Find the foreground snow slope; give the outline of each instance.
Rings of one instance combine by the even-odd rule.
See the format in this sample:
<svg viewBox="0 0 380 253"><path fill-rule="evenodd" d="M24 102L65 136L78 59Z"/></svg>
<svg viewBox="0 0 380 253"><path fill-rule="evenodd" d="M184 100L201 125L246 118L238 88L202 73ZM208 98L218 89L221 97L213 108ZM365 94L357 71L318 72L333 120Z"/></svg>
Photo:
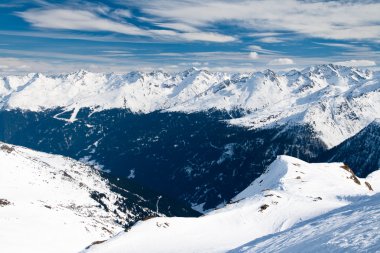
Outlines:
<svg viewBox="0 0 380 253"><path fill-rule="evenodd" d="M235 248L254 239L287 229L297 223L317 216L339 207L347 205L357 197L370 195L374 193L371 189L371 185L364 179L357 178L347 167L340 163L322 164L309 164L298 159L286 156L279 156L269 167L267 172L254 181L248 188L234 198L235 202L199 218L154 218L137 224L126 233L122 233L106 242L92 247L87 252L115 253L120 252L224 252ZM370 179L378 182L379 177L375 176Z"/></svg>
<svg viewBox="0 0 380 253"><path fill-rule="evenodd" d="M66 121L74 122L81 107L88 107L98 110L113 108L125 108L135 112L147 113L158 110L193 112L212 109L225 110L243 110L245 115L229 122L231 123L255 128L266 127L291 122L309 124L328 147L335 146L358 132L380 115L380 93L379 72L339 66L330 65L319 65L300 71L293 70L284 74L277 74L270 70L247 74L232 74L193 69L178 74L170 74L158 71L149 73L133 72L124 75L116 74L90 73L83 70L70 74L46 76L42 74L29 74L25 76L8 76L0 78L0 109L18 109L38 111L51 108L62 107L72 114Z"/></svg>
<svg viewBox="0 0 380 253"><path fill-rule="evenodd" d="M0 251L5 253L16 252L62 252L66 253L75 252L97 240L104 240L123 230L120 224L125 222L127 216L134 216L130 212L122 213L114 203L123 199L123 197L111 191L108 184L97 171L71 159L49 154L32 151L28 149L0 143Z"/></svg>
<svg viewBox="0 0 380 253"><path fill-rule="evenodd" d="M376 195L360 200L350 205L334 210L329 213L296 225L290 229L280 233L267 236L253 241L237 249L230 252L245 252L249 253L260 252L290 252L288 253L300 252L380 252L380 235L379 231L380 223L380 193Z"/></svg>

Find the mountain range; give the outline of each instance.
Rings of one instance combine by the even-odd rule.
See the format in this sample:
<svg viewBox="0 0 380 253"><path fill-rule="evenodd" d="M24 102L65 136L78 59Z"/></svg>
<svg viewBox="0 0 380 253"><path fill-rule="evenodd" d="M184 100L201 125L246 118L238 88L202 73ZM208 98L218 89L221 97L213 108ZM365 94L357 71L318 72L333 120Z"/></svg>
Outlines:
<svg viewBox="0 0 380 253"><path fill-rule="evenodd" d="M311 162L337 161L346 163L360 176L364 177L379 168L378 125L380 95L379 72L329 64L312 66L303 70L294 70L284 73L276 73L270 70L259 72L234 74L192 69L173 74L157 71L148 73L132 72L127 74L105 73L91 73L83 70L68 74L46 75L33 73L22 76L5 76L0 78L0 140L46 152L68 156L109 172L106 177L118 177L173 199L202 212L224 205L262 174L268 165L279 155L289 155ZM357 145L366 147L358 150Z"/></svg>
<svg viewBox="0 0 380 253"><path fill-rule="evenodd" d="M329 148L338 144L357 133L379 115L379 79L380 73L329 64L310 67L301 71L293 70L279 75L270 70L244 74L214 73L193 68L177 74L171 74L160 71L147 73L133 72L126 74L114 74L92 73L82 70L74 73L48 76L39 73L22 76L7 76L0 78L0 105L2 109L17 109L38 111L55 108L61 108L71 113L67 118L56 114L56 118L72 122L76 120L76 116L81 108L91 108L95 111L116 108L123 108L135 113L147 113L155 111L197 112L210 110L241 111L242 115L233 119L228 123L246 126L251 128L270 127L275 124L298 123L310 125Z"/></svg>

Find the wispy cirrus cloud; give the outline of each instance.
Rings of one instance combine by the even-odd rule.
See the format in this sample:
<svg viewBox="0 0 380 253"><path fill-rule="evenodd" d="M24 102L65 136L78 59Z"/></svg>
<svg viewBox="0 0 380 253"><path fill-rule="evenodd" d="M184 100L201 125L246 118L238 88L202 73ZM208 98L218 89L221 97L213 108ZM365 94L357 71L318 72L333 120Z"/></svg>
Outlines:
<svg viewBox="0 0 380 253"><path fill-rule="evenodd" d="M275 50L269 50L257 45L252 45L248 46L248 49L253 51L265 54L272 55L278 54L282 52L280 52Z"/></svg>
<svg viewBox="0 0 380 253"><path fill-rule="evenodd" d="M163 22L156 22L155 25L165 28L168 28L180 31L189 32L196 32L199 30L194 27L183 23Z"/></svg>
<svg viewBox="0 0 380 253"><path fill-rule="evenodd" d="M134 3L140 7L142 11L165 20L169 20L194 26L195 27L206 27L211 26L217 23L225 23L232 22L248 29L265 31L269 29L273 31L290 31L312 37L335 39L358 39L377 40L380 36L380 29L378 24L380 21L379 11L380 7L380 2L362 1L306 1L288 0L282 1L280 5L278 1L272 0L263 1L257 0L248 1L244 0L230 2L218 0L203 1L199 0L177 1L173 2L168 0L148 1L143 1L145 0ZM280 41L279 38L271 37L266 42Z"/></svg>
<svg viewBox="0 0 380 253"><path fill-rule="evenodd" d="M40 8L30 9L17 14L36 27L48 29L55 29L79 31L103 31L134 36L144 36L166 41L182 41L231 42L238 41L241 34L224 34L224 31L219 29L218 24L232 24L248 30L254 30L248 36L257 37L256 41L263 43L284 43L289 40L289 32L304 36L322 38L345 39L359 39L378 41L380 36L380 28L377 24L380 20L378 13L380 2L362 1L349 2L341 1L312 1L284 0L280 6L277 1L271 0L264 1L256 0L249 1L241 0L230 2L219 0L202 1L198 0L176 1L161 0L153 1L142 0L138 2L114 0L120 4L124 4L125 8L118 7L114 9L104 4L96 4L84 1L78 10L78 2L72 1L66 6L45 2ZM134 18L139 19L149 25L140 27L128 21ZM139 16L135 17L130 8L139 8Z"/></svg>
<svg viewBox="0 0 380 253"><path fill-rule="evenodd" d="M163 39L168 38L172 40L203 41L218 42L224 42L235 41L234 37L214 32L208 32L195 29L184 31L181 28L182 31L177 31L178 27L166 27L171 29L151 29L141 28L124 20L110 19L88 10L63 9L57 8L37 8L18 13L18 15L35 27L40 28L80 31L102 31L122 34L136 36L142 36L159 38ZM127 17L131 17L132 14L126 10L123 11L119 9L110 13L110 16ZM107 12L107 9L101 8L97 8L98 12L102 13Z"/></svg>
<svg viewBox="0 0 380 253"><path fill-rule="evenodd" d="M255 60L259 58L259 56L257 52L250 52L249 54L249 58Z"/></svg>
<svg viewBox="0 0 380 253"><path fill-rule="evenodd" d="M97 16L96 14L84 10L62 9L32 9L27 11L18 13L18 15L36 27L43 28L70 30L104 31L133 35L149 35L149 33L131 24L125 23L121 23Z"/></svg>
<svg viewBox="0 0 380 253"><path fill-rule="evenodd" d="M347 52L354 52L358 53L363 52L367 52L371 51L371 48L369 46L365 45L361 45L346 43L328 42L314 42L314 44L330 47L343 49Z"/></svg>
<svg viewBox="0 0 380 253"><path fill-rule="evenodd" d="M84 69L95 72L128 72L137 68L140 70L149 70L146 64L142 63L134 62L133 66L129 65L113 64L111 62L105 63L100 63L96 62L90 63L84 63L79 61L75 62L67 63L68 62L54 60L54 61L43 59L38 59L18 57L0 57L0 73L3 75L18 75L27 73L31 73L42 72L46 74L68 73L76 71L80 69Z"/></svg>
<svg viewBox="0 0 380 253"><path fill-rule="evenodd" d="M135 41L133 39L119 38L116 37L112 35L97 35L81 34L65 33L46 31L1 31L0 29L0 35L9 36L23 37L46 38L54 39L77 40L91 41L104 42L131 42Z"/></svg>
<svg viewBox="0 0 380 253"><path fill-rule="evenodd" d="M269 62L268 65L293 65L294 63L294 61L292 59L288 58L276 58L278 59L274 59Z"/></svg>
<svg viewBox="0 0 380 253"><path fill-rule="evenodd" d="M264 43L282 43L286 41L286 39L277 37L264 37L257 40Z"/></svg>
<svg viewBox="0 0 380 253"><path fill-rule="evenodd" d="M19 66L30 66L30 71L36 69L56 71L64 69L71 69L75 66L82 68L114 68L115 70L161 68L177 70L200 63L211 70L220 69L235 71L242 70L252 71L270 67L275 70L282 70L288 68L301 68L311 64L319 64L332 62L365 66L371 69L379 69L373 63L379 62L380 56L379 46L380 38L379 26L380 20L378 13L380 2L367 0L285 0L280 3L276 0L207 0L185 0L181 1L163 0L100 0L96 1L84 0L15 0L10 4L0 5L2 13L0 17L2 41L0 45L0 53L5 57L23 59ZM17 65L2 64L8 71Z"/></svg>
<svg viewBox="0 0 380 253"><path fill-rule="evenodd" d="M371 60L351 60L347 61L335 62L335 64L350 67L369 67L376 66L376 62Z"/></svg>
<svg viewBox="0 0 380 253"><path fill-rule="evenodd" d="M256 38L256 41L264 43L270 43L268 44L277 43L281 43L286 42L290 40L289 37L290 34L286 33L278 32L254 32L256 33L252 33L248 34L248 37L255 38Z"/></svg>

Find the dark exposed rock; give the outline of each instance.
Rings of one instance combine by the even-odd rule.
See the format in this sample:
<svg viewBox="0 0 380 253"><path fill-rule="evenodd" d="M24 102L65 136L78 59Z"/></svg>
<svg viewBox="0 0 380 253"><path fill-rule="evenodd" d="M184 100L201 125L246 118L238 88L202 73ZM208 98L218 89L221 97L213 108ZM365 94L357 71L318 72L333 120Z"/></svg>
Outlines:
<svg viewBox="0 0 380 253"><path fill-rule="evenodd" d="M0 197L0 207L5 207L3 206L11 205L11 202L6 199L1 199Z"/></svg>
<svg viewBox="0 0 380 253"><path fill-rule="evenodd" d="M259 211L262 212L268 208L270 206L267 204L262 204L264 205L260 206Z"/></svg>

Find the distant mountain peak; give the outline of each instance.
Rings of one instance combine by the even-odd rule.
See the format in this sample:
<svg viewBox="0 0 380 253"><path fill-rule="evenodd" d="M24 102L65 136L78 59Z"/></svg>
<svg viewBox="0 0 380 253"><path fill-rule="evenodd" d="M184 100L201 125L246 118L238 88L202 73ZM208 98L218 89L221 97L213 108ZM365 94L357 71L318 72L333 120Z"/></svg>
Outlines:
<svg viewBox="0 0 380 253"><path fill-rule="evenodd" d="M265 173L264 173L258 178L246 189L234 198L233 201L237 201L254 195L259 194L267 189L274 190L287 190L308 187L308 181L314 181L313 184L319 181L322 186L325 181L334 181L338 182L340 177L353 179L348 181L342 181L341 183L347 184L347 188L351 183L353 188L358 189L356 190L370 193L371 189L367 187L364 181L360 181L346 165L342 163L328 164L309 164L297 158L284 155L280 155L267 169ZM318 193L322 196L325 194L329 194L328 184L327 182L325 188Z"/></svg>
<svg viewBox="0 0 380 253"><path fill-rule="evenodd" d="M82 76L87 74L90 73L90 72L84 69L79 69L79 70L73 73L74 74L79 75L77 76Z"/></svg>

